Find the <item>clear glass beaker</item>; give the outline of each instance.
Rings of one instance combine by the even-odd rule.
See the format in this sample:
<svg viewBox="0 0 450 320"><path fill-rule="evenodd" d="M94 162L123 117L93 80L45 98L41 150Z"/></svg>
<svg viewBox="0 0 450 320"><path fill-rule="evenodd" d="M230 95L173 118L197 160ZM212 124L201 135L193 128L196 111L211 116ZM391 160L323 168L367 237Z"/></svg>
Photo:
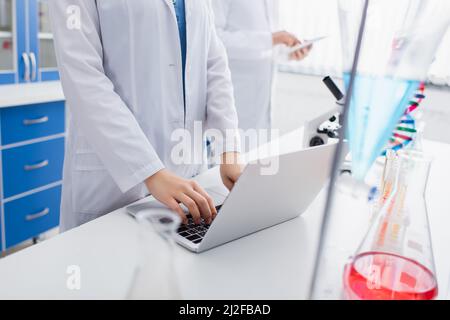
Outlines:
<svg viewBox="0 0 450 320"><path fill-rule="evenodd" d="M175 266L174 248L175 244L173 238L182 220L176 215L167 210L144 210L136 216L139 225L139 229L137 234L138 246L138 258L130 288L127 297L128 299L137 300L176 300L181 299Z"/></svg>
<svg viewBox="0 0 450 320"><path fill-rule="evenodd" d="M437 285L425 197L425 191L431 163L431 159L426 157L423 153L412 150L399 152L398 172L395 186L374 220L371 227L351 261L344 270L344 294L347 299L375 299L428 300L437 297Z"/></svg>

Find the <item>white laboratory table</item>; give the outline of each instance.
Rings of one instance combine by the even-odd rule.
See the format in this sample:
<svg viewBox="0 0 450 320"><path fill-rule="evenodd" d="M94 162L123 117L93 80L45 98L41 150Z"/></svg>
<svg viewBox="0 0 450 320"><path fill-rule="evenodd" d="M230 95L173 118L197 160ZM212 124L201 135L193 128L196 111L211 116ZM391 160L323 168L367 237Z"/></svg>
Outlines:
<svg viewBox="0 0 450 320"><path fill-rule="evenodd" d="M121 299L126 297L137 258L138 247L136 237L138 227L135 221L127 215L125 209L120 209L94 221L0 260L0 298L51 299ZM306 299L311 276L320 220L326 193L324 189L305 214L301 217L200 254L195 254L177 246L175 251L177 264L177 278L183 299ZM442 297L446 296L450 270L450 202L448 198L448 183L450 179L450 145L425 140L424 150L436 157L429 182L427 195L438 278ZM79 265L81 273L81 290L69 290L66 284L68 277L67 268L72 265ZM281 139L280 148L282 152L297 148L302 138L302 130L297 130ZM217 183L219 176L217 168L198 177L198 181L206 187Z"/></svg>
<svg viewBox="0 0 450 320"><path fill-rule="evenodd" d="M47 103L51 102L64 101L65 99L60 81L50 81L44 82L22 84L0 85L0 108L30 105L41 103Z"/></svg>

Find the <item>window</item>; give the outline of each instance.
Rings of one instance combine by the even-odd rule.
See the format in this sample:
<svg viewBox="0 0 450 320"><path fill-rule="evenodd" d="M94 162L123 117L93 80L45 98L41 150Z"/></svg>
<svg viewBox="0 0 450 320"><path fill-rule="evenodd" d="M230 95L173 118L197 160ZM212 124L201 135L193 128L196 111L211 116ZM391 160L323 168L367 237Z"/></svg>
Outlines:
<svg viewBox="0 0 450 320"><path fill-rule="evenodd" d="M285 71L319 75L341 75L342 55L341 42L340 37L337 0L283 0L278 2L280 3L280 22L282 29L290 31L294 33L303 39L312 38L328 34L329 38L315 44L314 51L306 60L299 62L289 62L281 64L280 69ZM429 73L429 81L436 84L443 85L450 85L450 46L450 31L448 31L437 53L435 61L431 67Z"/></svg>

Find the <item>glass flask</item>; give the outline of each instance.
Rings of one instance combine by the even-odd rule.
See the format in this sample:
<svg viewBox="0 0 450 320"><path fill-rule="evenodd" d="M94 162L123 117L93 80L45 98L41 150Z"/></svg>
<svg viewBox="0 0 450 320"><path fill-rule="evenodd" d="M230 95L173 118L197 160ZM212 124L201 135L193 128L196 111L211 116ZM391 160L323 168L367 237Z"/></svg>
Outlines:
<svg viewBox="0 0 450 320"><path fill-rule="evenodd" d="M133 300L177 300L181 298L178 286L177 275L175 268L174 248L175 244L173 238L182 220L176 215L167 210L144 210L138 214L136 218L139 225L139 229L137 234L138 240L138 259L129 292L127 298Z"/></svg>
<svg viewBox="0 0 450 320"><path fill-rule="evenodd" d="M349 154L345 155L344 140L340 141L336 154L327 200L319 231L320 236L310 289L310 299L342 299L348 297L344 288L343 277L344 271L348 270L349 260L361 246L362 239L366 239L367 230L377 221L397 182L396 175L397 160L386 163L386 169L383 165L384 161L376 161L382 153L420 84L425 79L435 53L450 23L450 0L338 0L338 8L343 54L343 76L346 89L346 100L342 115L344 135L350 150ZM342 174L340 159L346 158L351 160L351 173ZM375 185L378 190L375 201L371 191ZM424 266L433 273L434 267Z"/></svg>
<svg viewBox="0 0 450 320"><path fill-rule="evenodd" d="M430 168L431 160L422 153L414 150L408 150L399 152L398 166L395 185L391 192L387 195L387 199L381 196L382 207L376 216L367 234L351 260L346 266L343 274L344 294L346 299L417 300L428 300L437 297L437 285L425 197L426 186Z"/></svg>

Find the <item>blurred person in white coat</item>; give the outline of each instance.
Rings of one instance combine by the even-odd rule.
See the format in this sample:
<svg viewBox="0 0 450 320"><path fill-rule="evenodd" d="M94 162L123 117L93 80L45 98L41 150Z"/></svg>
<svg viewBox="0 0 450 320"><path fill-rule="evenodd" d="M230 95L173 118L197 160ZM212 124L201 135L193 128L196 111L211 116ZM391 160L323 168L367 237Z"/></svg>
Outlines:
<svg viewBox="0 0 450 320"><path fill-rule="evenodd" d="M279 5L278 0L212 0L217 30L219 36L222 40L227 50L233 82L240 129L246 130L251 129L270 129L272 117L272 90L275 71L275 60L277 53L276 46L285 46L291 48L301 43L296 36L288 32L278 30L278 17ZM308 53L310 48L306 48L293 53L288 57L293 60L302 60Z"/></svg>
<svg viewBox="0 0 450 320"><path fill-rule="evenodd" d="M200 172L204 165L196 162L179 164L174 159L172 152L181 143L173 139L172 134L180 129L194 135L194 124L201 122L205 128L212 128L223 133L221 152L223 163L220 169L224 183L230 190L242 171L236 160L239 152L239 142L237 138L237 118L234 102L231 78L225 48L216 33L210 1L188 0L96 0L49 0L50 10L61 80L69 112L68 131L64 170L61 212L61 230L65 231L129 204L150 194L178 214L186 222L186 216L180 204L184 204L197 222L210 222L217 213L211 198L198 184L188 180ZM196 146L197 154L192 156L202 158L203 146ZM191 153L187 146L183 153ZM235 133L227 136L226 131Z"/></svg>

